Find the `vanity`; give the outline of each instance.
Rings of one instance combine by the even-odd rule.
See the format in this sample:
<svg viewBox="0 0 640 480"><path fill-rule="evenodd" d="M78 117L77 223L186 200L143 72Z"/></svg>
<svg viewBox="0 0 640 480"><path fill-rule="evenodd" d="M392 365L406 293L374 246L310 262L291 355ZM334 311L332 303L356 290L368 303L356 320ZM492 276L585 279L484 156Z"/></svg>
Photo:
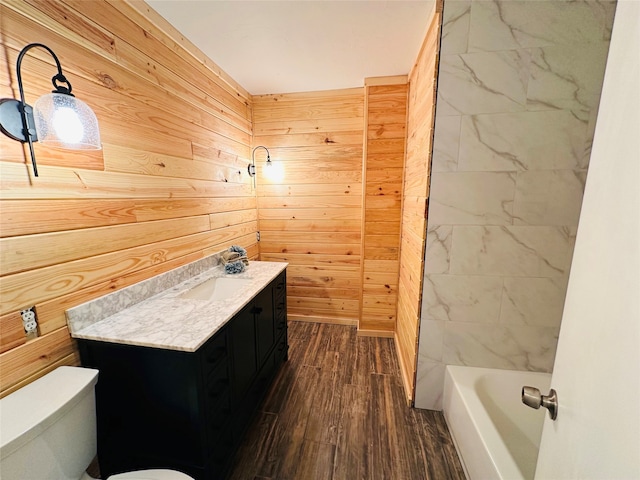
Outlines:
<svg viewBox="0 0 640 480"><path fill-rule="evenodd" d="M244 273L226 276L221 266L200 266L201 273L187 271L168 281L153 279L157 285L137 287L147 298L140 299L136 292L96 305L92 302L69 310L67 316L72 335L78 342L82 365L100 370L96 392L98 454L103 478L119 472L148 468L167 468L179 470L197 479L224 479L229 472L234 455L256 411L288 353L286 290L286 262L252 262Z"/></svg>

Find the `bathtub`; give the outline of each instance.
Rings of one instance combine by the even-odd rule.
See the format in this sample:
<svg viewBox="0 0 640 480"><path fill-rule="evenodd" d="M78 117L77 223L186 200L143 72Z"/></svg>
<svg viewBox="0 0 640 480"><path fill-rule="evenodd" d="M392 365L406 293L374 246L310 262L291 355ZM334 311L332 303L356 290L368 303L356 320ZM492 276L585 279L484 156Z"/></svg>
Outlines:
<svg viewBox="0 0 640 480"><path fill-rule="evenodd" d="M533 479L546 409L535 410L521 403L521 388L525 385L535 386L545 393L549 390L551 375L545 373L527 372L460 366L446 366L443 402L444 414L466 473L469 480L504 479L508 480Z"/></svg>

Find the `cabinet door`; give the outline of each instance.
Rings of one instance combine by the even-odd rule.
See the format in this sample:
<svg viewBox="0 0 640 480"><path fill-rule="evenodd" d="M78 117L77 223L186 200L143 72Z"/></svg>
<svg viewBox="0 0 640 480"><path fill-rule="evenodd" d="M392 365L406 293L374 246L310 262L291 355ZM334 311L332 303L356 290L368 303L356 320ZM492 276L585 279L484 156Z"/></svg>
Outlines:
<svg viewBox="0 0 640 480"><path fill-rule="evenodd" d="M96 386L97 439L101 471L104 479L118 472L152 468L164 468L188 471L193 477L206 460L207 452L202 443L201 429L205 421L200 409L201 373L197 356L191 353L86 340L78 340L83 365L99 369L99 380Z"/></svg>
<svg viewBox="0 0 640 480"><path fill-rule="evenodd" d="M258 363L261 367L265 362L275 343L274 321L273 300L273 284L271 284L260 293L256 297L255 319L257 336L256 338L258 350Z"/></svg>
<svg viewBox="0 0 640 480"><path fill-rule="evenodd" d="M233 391L236 401L243 398L252 382L257 372L257 352L255 340L256 334L254 316L254 312L255 303L251 302L235 316L231 323L232 334L233 370Z"/></svg>

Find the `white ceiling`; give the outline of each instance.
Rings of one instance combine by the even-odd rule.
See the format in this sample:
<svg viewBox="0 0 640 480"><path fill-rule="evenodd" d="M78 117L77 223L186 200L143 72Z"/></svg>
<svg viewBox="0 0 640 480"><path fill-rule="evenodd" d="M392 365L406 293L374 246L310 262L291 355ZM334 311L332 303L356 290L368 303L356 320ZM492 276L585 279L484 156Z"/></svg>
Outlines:
<svg viewBox="0 0 640 480"><path fill-rule="evenodd" d="M425 35L428 21L435 0L279 0L147 0L148 4L176 28L237 82L251 94L280 93L327 90L362 86L366 77L401 75L409 73Z"/></svg>

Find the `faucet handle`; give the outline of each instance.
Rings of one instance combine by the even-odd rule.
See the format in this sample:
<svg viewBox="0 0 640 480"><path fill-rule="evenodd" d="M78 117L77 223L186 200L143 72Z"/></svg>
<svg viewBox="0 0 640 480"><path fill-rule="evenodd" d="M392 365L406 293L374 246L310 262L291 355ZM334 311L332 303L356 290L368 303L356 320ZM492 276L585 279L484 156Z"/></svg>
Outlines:
<svg viewBox="0 0 640 480"><path fill-rule="evenodd" d="M530 386L524 386L522 389L522 402L526 405L537 410L541 406L548 409L550 418L556 421L558 410L558 399L556 391L552 388L549 392L549 395L541 395L540 389Z"/></svg>

